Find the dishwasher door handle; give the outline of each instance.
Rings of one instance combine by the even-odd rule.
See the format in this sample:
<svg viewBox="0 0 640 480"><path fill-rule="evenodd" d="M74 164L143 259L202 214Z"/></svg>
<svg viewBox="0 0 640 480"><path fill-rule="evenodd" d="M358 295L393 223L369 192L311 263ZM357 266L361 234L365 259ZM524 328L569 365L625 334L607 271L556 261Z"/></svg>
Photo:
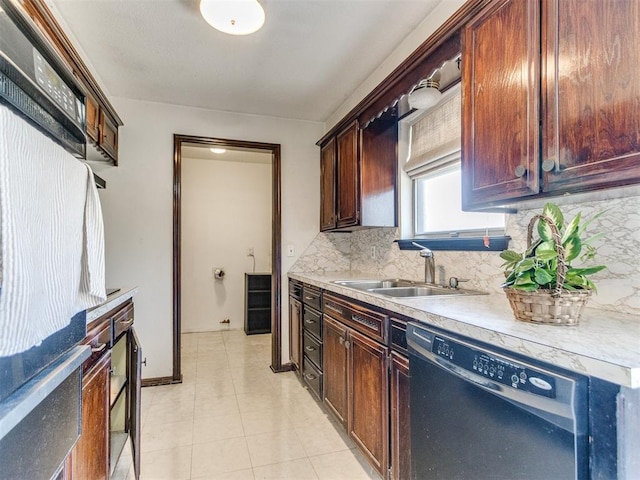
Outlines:
<svg viewBox="0 0 640 480"><path fill-rule="evenodd" d="M464 379L484 388L491 390L495 393L502 392L503 390L502 386L491 381L470 373L465 370L453 365L438 357L434 359L442 368Z"/></svg>
<svg viewBox="0 0 640 480"><path fill-rule="evenodd" d="M515 388L509 388L461 368L429 352L425 356L424 352L417 356L422 360L436 365L463 380L471 383L509 402L522 408L539 417L544 418L573 433L577 430L573 420L573 413L571 405L553 398L543 397ZM553 419L562 418L561 423Z"/></svg>

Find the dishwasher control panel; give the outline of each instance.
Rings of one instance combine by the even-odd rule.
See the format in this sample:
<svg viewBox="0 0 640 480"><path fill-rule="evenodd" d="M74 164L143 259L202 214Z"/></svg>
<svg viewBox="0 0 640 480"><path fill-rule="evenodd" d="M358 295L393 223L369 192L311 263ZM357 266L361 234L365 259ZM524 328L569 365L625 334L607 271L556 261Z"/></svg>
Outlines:
<svg viewBox="0 0 640 480"><path fill-rule="evenodd" d="M555 398L556 394L555 378L541 371L515 362L507 358L475 348L439 335L434 335L431 352L438 357L460 368L493 381L516 389L551 398Z"/></svg>

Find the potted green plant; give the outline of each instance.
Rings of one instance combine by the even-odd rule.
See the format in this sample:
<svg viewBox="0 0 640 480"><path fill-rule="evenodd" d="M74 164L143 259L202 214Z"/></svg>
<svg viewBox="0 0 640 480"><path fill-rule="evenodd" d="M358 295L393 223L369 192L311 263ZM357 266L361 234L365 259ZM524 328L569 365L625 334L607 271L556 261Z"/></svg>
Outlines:
<svg viewBox="0 0 640 480"><path fill-rule="evenodd" d="M586 228L604 212L600 212L584 222L579 212L571 221L566 222L560 208L551 202L544 206L542 213L534 216L528 225L527 240L527 247L522 254L508 249L500 254L504 262L506 280L502 286L509 300L516 319L531 322L561 325L574 325L578 323L582 308L596 287L589 277L607 267L601 265L573 267L570 263L577 260L584 262L594 259L597 249L592 245L604 235L597 234L589 238L584 238ZM537 221L538 240L532 242L533 230Z"/></svg>

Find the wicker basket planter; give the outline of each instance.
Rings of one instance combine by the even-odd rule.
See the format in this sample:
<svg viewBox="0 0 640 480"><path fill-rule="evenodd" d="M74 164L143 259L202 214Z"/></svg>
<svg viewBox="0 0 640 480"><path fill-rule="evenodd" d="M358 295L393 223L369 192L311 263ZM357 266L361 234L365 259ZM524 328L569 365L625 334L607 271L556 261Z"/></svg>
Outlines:
<svg viewBox="0 0 640 480"><path fill-rule="evenodd" d="M544 215L535 215L529 222L527 234L527 250L531 248L534 224L538 221L545 221L551 230L557 256L556 279L554 288L550 289L540 288L536 290L530 291L508 287L503 288L512 309L517 320L541 324L558 325L577 325L584 306L592 294L592 289L563 289L568 267L565 256L565 250L562 243L560 231L552 219Z"/></svg>
<svg viewBox="0 0 640 480"><path fill-rule="evenodd" d="M555 325L577 325L584 306L592 294L592 290L564 290L557 295L554 290L541 290L530 292L509 288L503 288L517 320L535 323Z"/></svg>

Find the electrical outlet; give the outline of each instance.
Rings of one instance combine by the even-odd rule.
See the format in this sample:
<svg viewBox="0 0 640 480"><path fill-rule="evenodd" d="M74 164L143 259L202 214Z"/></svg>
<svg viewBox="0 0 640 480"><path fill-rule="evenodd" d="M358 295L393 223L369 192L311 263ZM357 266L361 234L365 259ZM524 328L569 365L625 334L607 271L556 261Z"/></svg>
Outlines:
<svg viewBox="0 0 640 480"><path fill-rule="evenodd" d="M371 259L376 259L376 248L375 246L371 246Z"/></svg>
<svg viewBox="0 0 640 480"><path fill-rule="evenodd" d="M295 255L295 248L293 244L289 244L288 246L287 244L287 256L290 257L294 257Z"/></svg>
<svg viewBox="0 0 640 480"><path fill-rule="evenodd" d="M246 255L249 256L254 256L254 248L252 247L248 247L247 250Z"/></svg>

